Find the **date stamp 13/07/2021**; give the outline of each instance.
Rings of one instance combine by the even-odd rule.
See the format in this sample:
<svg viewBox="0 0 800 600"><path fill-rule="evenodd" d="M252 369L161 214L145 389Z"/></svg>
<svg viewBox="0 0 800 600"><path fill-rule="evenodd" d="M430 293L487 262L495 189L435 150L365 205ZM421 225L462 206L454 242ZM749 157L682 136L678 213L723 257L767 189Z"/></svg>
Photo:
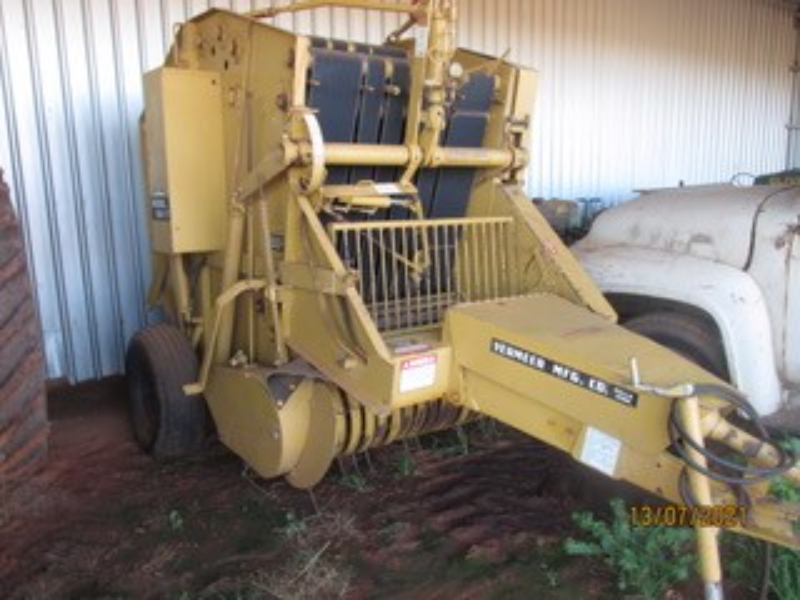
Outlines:
<svg viewBox="0 0 800 600"><path fill-rule="evenodd" d="M669 505L635 505L630 507L629 512L631 524L638 527L700 527L733 528L745 526L747 518L747 507L738 505L689 506L668 504Z"/></svg>

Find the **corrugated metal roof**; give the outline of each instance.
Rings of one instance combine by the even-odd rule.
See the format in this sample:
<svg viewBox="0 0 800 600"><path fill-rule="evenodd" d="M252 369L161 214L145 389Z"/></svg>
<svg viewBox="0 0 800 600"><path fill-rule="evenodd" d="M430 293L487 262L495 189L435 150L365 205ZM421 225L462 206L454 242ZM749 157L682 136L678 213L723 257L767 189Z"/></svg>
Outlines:
<svg viewBox="0 0 800 600"><path fill-rule="evenodd" d="M794 33L789 4L755 0L462 0L460 44L493 54L503 54L541 71L530 192L541 197L598 196L613 200L627 196L635 188L724 180L740 171L757 172L781 169L786 153L786 124L789 114ZM264 2L177 0L0 0L0 162L6 169L28 239L43 326L49 374L80 380L120 372L126 339L147 320L143 302L150 267L141 199L138 121L142 108L141 72L159 65L170 43L174 24L214 6L242 11L265 6ZM315 13L280 17L277 25L326 36L378 42L399 25L400 17L340 9L323 9Z"/></svg>

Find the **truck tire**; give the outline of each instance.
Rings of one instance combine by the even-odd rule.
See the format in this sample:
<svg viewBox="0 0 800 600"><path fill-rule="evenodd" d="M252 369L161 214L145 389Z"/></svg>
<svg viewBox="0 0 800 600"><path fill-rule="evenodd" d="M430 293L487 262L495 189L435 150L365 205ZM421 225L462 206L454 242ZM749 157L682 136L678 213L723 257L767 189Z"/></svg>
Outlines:
<svg viewBox="0 0 800 600"><path fill-rule="evenodd" d="M664 311L648 313L634 317L623 323L626 328L672 350L722 379L728 381L729 376L725 352L718 332L715 327L699 318L675 312Z"/></svg>
<svg viewBox="0 0 800 600"><path fill-rule="evenodd" d="M159 459L182 458L199 450L205 438L208 420L207 411L203 398L199 396L189 396L184 393L183 386L198 381L199 367L197 358L189 340L177 327L163 323L138 331L129 344L126 357L126 369L129 408L134 437L144 451Z"/></svg>
<svg viewBox="0 0 800 600"><path fill-rule="evenodd" d="M23 481L41 467L46 456L49 430L44 379L44 369L39 322L31 290L22 236L0 169L0 490L10 482L12 488Z"/></svg>

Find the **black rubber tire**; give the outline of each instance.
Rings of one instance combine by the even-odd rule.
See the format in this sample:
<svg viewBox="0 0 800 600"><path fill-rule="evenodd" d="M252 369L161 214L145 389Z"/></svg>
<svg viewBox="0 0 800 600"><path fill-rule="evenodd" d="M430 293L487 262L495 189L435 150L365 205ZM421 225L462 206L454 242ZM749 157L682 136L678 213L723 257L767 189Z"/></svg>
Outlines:
<svg viewBox="0 0 800 600"><path fill-rule="evenodd" d="M0 169L0 484L22 482L41 467L46 457L49 433L47 414L44 363L41 347L41 334L30 283L22 236Z"/></svg>
<svg viewBox="0 0 800 600"><path fill-rule="evenodd" d="M729 377L726 355L718 332L715 327L696 317L675 312L662 311L643 314L632 318L623 323L624 327L674 351L720 378L727 381Z"/></svg>
<svg viewBox="0 0 800 600"><path fill-rule="evenodd" d="M180 330L169 324L159 324L139 331L132 339L128 347L126 358L126 371L128 386L128 401L134 437L144 451L159 459L167 459L185 457L200 450L206 435L209 416L202 396L186 396L182 387L198 380L199 367L198 361L190 342Z"/></svg>

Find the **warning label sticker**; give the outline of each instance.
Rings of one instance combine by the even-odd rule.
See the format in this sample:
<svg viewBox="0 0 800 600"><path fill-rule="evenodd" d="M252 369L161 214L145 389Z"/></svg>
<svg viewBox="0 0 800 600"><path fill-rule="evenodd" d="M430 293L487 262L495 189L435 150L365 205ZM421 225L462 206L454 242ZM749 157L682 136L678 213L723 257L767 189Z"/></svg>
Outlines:
<svg viewBox="0 0 800 600"><path fill-rule="evenodd" d="M151 197L152 215L153 220L160 221L169 221L171 218L171 213L169 197L162 193L156 193Z"/></svg>
<svg viewBox="0 0 800 600"><path fill-rule="evenodd" d="M406 360L401 363L400 384L400 393L407 393L433 386L436 380L436 374L438 358L437 355L433 354Z"/></svg>
<svg viewBox="0 0 800 600"><path fill-rule="evenodd" d="M581 462L609 476L613 477L616 471L621 451L622 445L620 440L592 427L588 427L585 434L583 447L580 456Z"/></svg>

